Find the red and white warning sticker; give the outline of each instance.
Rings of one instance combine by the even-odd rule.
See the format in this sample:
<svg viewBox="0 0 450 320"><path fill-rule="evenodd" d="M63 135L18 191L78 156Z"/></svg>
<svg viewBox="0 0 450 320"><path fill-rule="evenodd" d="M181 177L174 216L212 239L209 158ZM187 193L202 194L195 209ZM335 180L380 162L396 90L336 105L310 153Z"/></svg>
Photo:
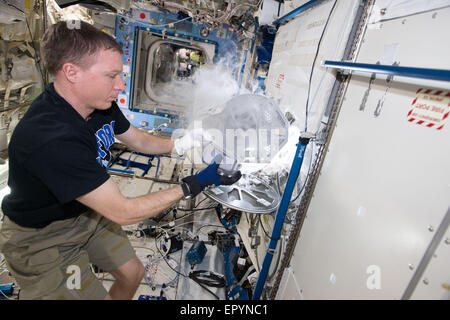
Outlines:
<svg viewBox="0 0 450 320"><path fill-rule="evenodd" d="M408 112L407 119L409 122L440 130L444 127L446 120L449 116L450 110L450 92L441 90L436 90L420 88L416 93L416 97L412 103L412 109Z"/></svg>
<svg viewBox="0 0 450 320"><path fill-rule="evenodd" d="M275 88L280 89L282 84L283 83L285 79L285 75L283 74L279 74L278 78L277 79L275 84Z"/></svg>

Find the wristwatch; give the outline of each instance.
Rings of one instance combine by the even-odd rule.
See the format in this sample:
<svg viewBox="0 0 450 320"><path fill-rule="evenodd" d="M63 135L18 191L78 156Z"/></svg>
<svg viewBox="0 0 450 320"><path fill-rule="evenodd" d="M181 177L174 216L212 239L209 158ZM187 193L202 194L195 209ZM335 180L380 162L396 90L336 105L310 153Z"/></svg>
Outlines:
<svg viewBox="0 0 450 320"><path fill-rule="evenodd" d="M191 194L189 190L189 188L187 184L188 183L183 182L181 185L183 192L185 201L186 200L190 200L191 198Z"/></svg>

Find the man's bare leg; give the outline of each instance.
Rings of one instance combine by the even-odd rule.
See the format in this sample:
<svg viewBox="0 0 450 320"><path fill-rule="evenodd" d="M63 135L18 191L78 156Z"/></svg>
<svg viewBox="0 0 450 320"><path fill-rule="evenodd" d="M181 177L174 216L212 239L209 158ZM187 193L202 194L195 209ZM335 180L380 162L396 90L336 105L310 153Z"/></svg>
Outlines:
<svg viewBox="0 0 450 320"><path fill-rule="evenodd" d="M116 280L110 289L108 295L104 298L107 300L128 300L132 299L138 288L144 275L144 267L141 261L135 256L123 265L116 269L110 272Z"/></svg>

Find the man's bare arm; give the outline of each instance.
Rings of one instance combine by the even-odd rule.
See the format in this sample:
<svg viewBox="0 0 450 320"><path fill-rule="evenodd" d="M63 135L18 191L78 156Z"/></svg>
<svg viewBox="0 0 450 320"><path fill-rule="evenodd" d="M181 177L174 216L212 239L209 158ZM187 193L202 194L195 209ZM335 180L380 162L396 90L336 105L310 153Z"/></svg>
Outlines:
<svg viewBox="0 0 450 320"><path fill-rule="evenodd" d="M129 129L124 133L116 136L118 140L119 140L136 151L148 154L158 154L171 153L174 147L173 140L152 135L131 125Z"/></svg>
<svg viewBox="0 0 450 320"><path fill-rule="evenodd" d="M164 190L133 198L127 198L123 196L115 182L110 178L102 185L90 192L76 199L83 204L91 208L112 221L122 225L127 225L134 224L155 216L163 210L173 205L183 198L183 192L181 186L177 186Z"/></svg>

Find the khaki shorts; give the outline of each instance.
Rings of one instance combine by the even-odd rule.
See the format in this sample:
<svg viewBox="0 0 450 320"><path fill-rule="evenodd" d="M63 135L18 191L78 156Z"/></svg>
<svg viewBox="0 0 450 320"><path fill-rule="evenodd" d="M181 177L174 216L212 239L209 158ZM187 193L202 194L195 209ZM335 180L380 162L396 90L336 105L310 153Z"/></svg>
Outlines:
<svg viewBox="0 0 450 320"><path fill-rule="evenodd" d="M2 228L0 232L0 251L5 257L9 271L15 278L20 287L20 299L104 299L108 293L91 269L90 262L106 272L113 271L134 257L135 253L125 233L119 225L90 210L78 217L54 222L43 228L38 229L21 227L5 216Z"/></svg>

